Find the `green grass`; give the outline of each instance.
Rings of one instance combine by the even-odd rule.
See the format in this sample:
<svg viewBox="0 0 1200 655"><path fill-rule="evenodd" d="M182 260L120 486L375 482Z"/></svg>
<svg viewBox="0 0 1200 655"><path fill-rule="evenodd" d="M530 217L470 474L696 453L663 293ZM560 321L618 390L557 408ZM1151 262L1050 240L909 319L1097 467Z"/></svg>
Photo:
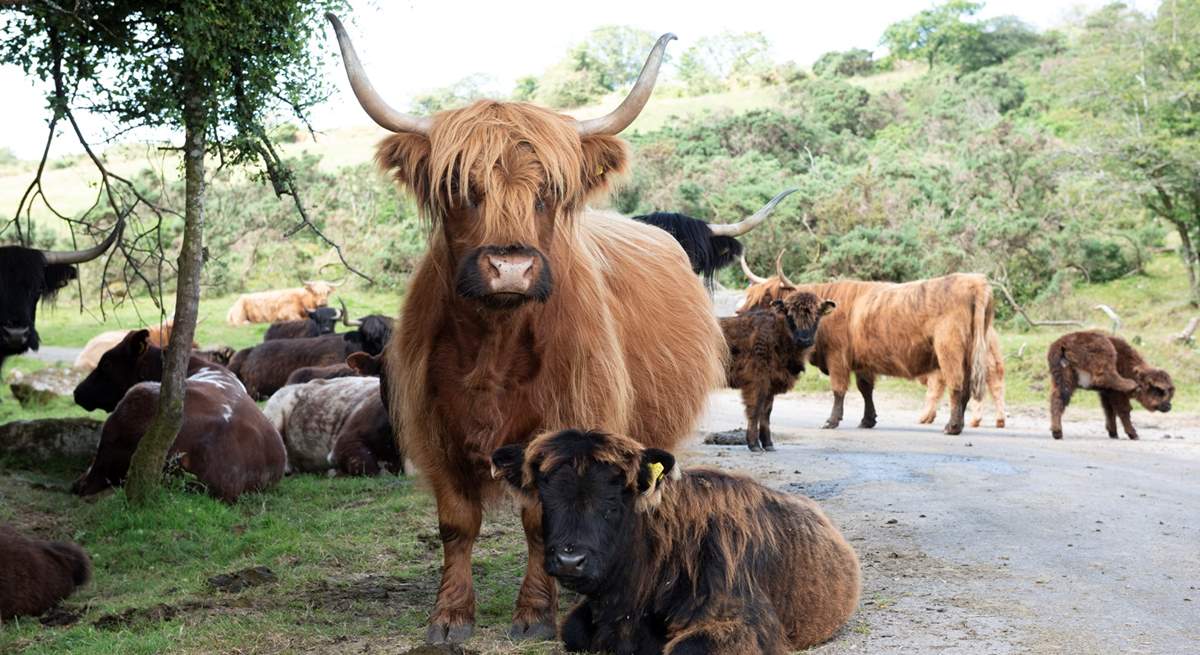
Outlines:
<svg viewBox="0 0 1200 655"><path fill-rule="evenodd" d="M50 629L29 618L0 627L0 652L53 653L262 652L321 651L359 640L408 646L418 644L439 583L441 555L432 500L411 478L358 478L290 477L269 492L245 495L232 507L198 494L171 492L148 508L131 507L120 490L88 502L30 484L27 480L66 484L70 475L6 470L0 468L0 521L39 526L42 537L75 539L92 555L94 580L66 603L67 608L82 615L74 626ZM476 550L475 575L478 598L478 630L471 646L485 652L548 653L548 645L512 646L505 637L523 568L523 535L514 512L506 508L490 516ZM207 582L210 576L265 565L277 575L277 582L235 593L216 592Z"/></svg>

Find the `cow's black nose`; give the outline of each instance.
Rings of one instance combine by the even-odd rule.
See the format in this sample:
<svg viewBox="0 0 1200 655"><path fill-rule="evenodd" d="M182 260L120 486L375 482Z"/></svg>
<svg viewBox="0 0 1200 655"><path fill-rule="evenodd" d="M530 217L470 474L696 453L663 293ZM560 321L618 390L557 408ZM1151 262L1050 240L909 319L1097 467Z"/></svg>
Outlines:
<svg viewBox="0 0 1200 655"><path fill-rule="evenodd" d="M1160 405L1160 411L1166 413L1164 412L1169 412L1171 408L1171 402L1167 402Z"/></svg>
<svg viewBox="0 0 1200 655"><path fill-rule="evenodd" d="M569 575L574 575L580 573L586 558L584 554L576 552L563 552L561 551L556 554L556 561L560 574Z"/></svg>
<svg viewBox="0 0 1200 655"><path fill-rule="evenodd" d="M28 327L15 328L6 326L2 328L2 334L0 334L6 344L13 345L20 345L25 342L29 332Z"/></svg>

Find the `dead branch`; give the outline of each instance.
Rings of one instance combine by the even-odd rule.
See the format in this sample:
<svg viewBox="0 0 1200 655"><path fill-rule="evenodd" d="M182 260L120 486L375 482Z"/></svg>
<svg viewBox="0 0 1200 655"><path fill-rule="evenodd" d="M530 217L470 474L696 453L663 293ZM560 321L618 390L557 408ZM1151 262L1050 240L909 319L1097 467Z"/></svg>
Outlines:
<svg viewBox="0 0 1200 655"><path fill-rule="evenodd" d="M993 280L991 284L1000 290L1010 305L1031 325L1036 327L1051 326L1073 326L1082 327L1084 323L1078 320L1035 320L1031 318L1022 306L1016 302L1011 293L1006 285L997 281Z"/></svg>
<svg viewBox="0 0 1200 655"><path fill-rule="evenodd" d="M1121 320L1119 316L1113 308L1104 304L1097 304L1092 309L1101 311L1107 315L1112 322L1112 334L1116 335L1120 328L1121 324Z"/></svg>
<svg viewBox="0 0 1200 655"><path fill-rule="evenodd" d="M1181 343L1192 343L1194 339L1194 335L1200 325L1200 316L1195 316L1189 320L1183 331L1173 336L1171 340Z"/></svg>

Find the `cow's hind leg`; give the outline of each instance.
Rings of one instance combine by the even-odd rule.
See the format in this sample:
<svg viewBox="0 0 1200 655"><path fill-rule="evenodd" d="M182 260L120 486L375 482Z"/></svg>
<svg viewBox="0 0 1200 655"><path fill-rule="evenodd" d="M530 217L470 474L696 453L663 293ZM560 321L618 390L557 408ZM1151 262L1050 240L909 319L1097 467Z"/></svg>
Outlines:
<svg viewBox="0 0 1200 655"><path fill-rule="evenodd" d="M969 352L968 344L951 331L947 332L939 332L935 338L934 348L940 373L945 385L950 391L950 418L944 429L944 434L957 435L963 431L967 404L970 396L969 382L970 374L970 359L965 353Z"/></svg>
<svg viewBox="0 0 1200 655"><path fill-rule="evenodd" d="M555 582L546 572L544 566L544 550L541 505L522 507L521 516L528 549L527 569L517 600L510 636L516 639L549 640L556 638L557 588Z"/></svg>
<svg viewBox="0 0 1200 655"><path fill-rule="evenodd" d="M772 452L775 451L770 426L770 419L773 408L774 395L769 393L765 395L762 407L759 416L759 440L764 450Z"/></svg>
<svg viewBox="0 0 1200 655"><path fill-rule="evenodd" d="M478 500L467 498L456 490L450 480L434 484L444 562L441 582L427 634L427 641L432 644L453 644L465 642L473 632L475 612L475 599L472 580L471 561L473 545L479 534L482 518L482 508Z"/></svg>
<svg viewBox="0 0 1200 655"><path fill-rule="evenodd" d="M935 371L926 377L927 392L925 398L925 405L919 420L919 424L931 424L936 418L938 408L941 398L944 393L945 386L939 373Z"/></svg>
<svg viewBox="0 0 1200 655"><path fill-rule="evenodd" d="M1052 383L1050 394L1050 412L1052 437L1055 439L1063 439L1062 422L1062 416L1071 399L1072 393L1070 389L1061 388L1056 384Z"/></svg>
<svg viewBox="0 0 1200 655"><path fill-rule="evenodd" d="M875 427L877 420L877 416L873 400L873 391L875 383L875 379L874 375L855 372L856 385L864 401L864 415L858 427L867 429Z"/></svg>
<svg viewBox="0 0 1200 655"><path fill-rule="evenodd" d="M1003 365L998 366L990 366L989 374L987 378L988 390L994 405L996 416L995 424L997 428L1004 428L1006 424L1005 379Z"/></svg>
<svg viewBox="0 0 1200 655"><path fill-rule="evenodd" d="M838 427L844 415L844 402L846 393L848 389L850 372L848 365L830 358L829 363L829 375L834 398L831 414L823 428L828 429L833 429Z"/></svg>

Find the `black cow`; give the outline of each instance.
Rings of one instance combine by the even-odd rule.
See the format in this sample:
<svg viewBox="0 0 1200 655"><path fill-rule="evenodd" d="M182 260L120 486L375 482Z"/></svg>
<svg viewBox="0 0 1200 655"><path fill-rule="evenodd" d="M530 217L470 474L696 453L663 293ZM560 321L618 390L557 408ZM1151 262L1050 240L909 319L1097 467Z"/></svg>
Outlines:
<svg viewBox="0 0 1200 655"><path fill-rule="evenodd" d="M38 300L49 300L78 275L76 265L99 257L120 238L124 224L121 220L104 241L91 248L78 251L59 252L45 251L17 246L0 246L0 369L7 357L21 354L29 350L38 350L40 342L35 326Z"/></svg>
<svg viewBox="0 0 1200 655"><path fill-rule="evenodd" d="M798 189L789 189L780 193L754 214L739 222L731 224L712 224L678 213L658 212L633 217L634 220L660 228L672 235L681 245L688 257L694 272L704 277L706 286L711 290L716 272L738 260L744 249L736 237L743 235L763 222L781 201Z"/></svg>
<svg viewBox="0 0 1200 655"><path fill-rule="evenodd" d="M328 307L319 307L314 310L306 312L308 317L303 320L273 322L264 335L264 341L284 339L315 337L333 333L337 322L342 315L337 309Z"/></svg>

